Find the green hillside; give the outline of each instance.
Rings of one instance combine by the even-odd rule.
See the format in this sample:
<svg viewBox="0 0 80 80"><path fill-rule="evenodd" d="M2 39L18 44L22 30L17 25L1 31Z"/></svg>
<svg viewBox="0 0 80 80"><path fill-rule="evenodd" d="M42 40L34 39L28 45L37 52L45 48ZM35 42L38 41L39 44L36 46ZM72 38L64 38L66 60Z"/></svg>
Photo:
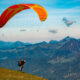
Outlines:
<svg viewBox="0 0 80 80"><path fill-rule="evenodd" d="M0 68L0 80L48 80L40 77L39 77L26 73L25 73L18 71L10 70L2 68Z"/></svg>

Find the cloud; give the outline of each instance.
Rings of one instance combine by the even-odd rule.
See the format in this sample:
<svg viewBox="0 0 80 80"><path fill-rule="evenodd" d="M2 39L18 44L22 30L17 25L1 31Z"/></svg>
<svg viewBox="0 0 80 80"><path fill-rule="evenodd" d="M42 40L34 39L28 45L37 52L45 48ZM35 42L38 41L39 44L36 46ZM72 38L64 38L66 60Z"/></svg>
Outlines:
<svg viewBox="0 0 80 80"><path fill-rule="evenodd" d="M25 29L20 29L20 32L25 32L27 30Z"/></svg>
<svg viewBox="0 0 80 80"><path fill-rule="evenodd" d="M54 29L50 29L50 30L47 31L54 34L58 33L58 31Z"/></svg>
<svg viewBox="0 0 80 80"><path fill-rule="evenodd" d="M67 26L68 27L69 27L74 23L76 23L76 21L69 20L65 17L64 16L63 21Z"/></svg>

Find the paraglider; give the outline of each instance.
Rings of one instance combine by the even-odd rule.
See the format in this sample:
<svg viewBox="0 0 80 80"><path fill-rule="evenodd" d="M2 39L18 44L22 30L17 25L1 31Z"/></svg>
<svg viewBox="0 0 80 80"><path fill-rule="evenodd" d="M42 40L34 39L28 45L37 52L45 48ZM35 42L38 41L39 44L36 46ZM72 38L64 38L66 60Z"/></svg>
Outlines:
<svg viewBox="0 0 80 80"><path fill-rule="evenodd" d="M47 17L47 13L45 9L41 6L36 4L15 4L17 5L13 5L9 7L1 14L0 19L0 28L2 28L13 16L22 11L27 9L31 9L35 11L37 14L40 20L41 21L45 21Z"/></svg>
<svg viewBox="0 0 80 80"><path fill-rule="evenodd" d="M23 65L27 62L25 60L22 60L18 61L18 66L20 67L19 71L22 71L23 67Z"/></svg>
<svg viewBox="0 0 80 80"><path fill-rule="evenodd" d="M77 22L70 20L68 20L65 16L63 19L64 22L67 26L68 27L72 25L72 24Z"/></svg>

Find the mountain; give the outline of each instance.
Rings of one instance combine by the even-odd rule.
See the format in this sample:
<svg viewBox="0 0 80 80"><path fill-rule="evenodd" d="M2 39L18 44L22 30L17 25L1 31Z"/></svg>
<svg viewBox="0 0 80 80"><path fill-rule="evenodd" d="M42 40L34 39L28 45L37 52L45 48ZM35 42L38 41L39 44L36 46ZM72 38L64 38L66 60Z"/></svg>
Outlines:
<svg viewBox="0 0 80 80"><path fill-rule="evenodd" d="M54 40L49 41L50 44L55 44L59 42L55 40Z"/></svg>
<svg viewBox="0 0 80 80"><path fill-rule="evenodd" d="M35 43L37 44L23 45L21 42L20 45L17 47L16 47L18 44L13 48L9 48L5 50L1 49L0 50L0 67L8 68L9 69L18 70L19 67L17 65L17 61L22 59L24 60L25 58L26 62L27 63L25 63L23 71L28 73L43 77L49 80L79 80L80 78L80 43L79 39L72 38L68 36L68 37L65 38L57 42L54 41L54 40L48 43L47 42Z"/></svg>
<svg viewBox="0 0 80 80"><path fill-rule="evenodd" d="M9 49L18 47L26 45L30 45L30 43L26 43L18 41L14 42L10 42L0 41L0 49Z"/></svg>
<svg viewBox="0 0 80 80"><path fill-rule="evenodd" d="M76 39L68 37L64 38L63 40L61 40L59 44L61 45L59 47L56 51L56 52L63 55L64 52L66 56L68 54L71 53L78 53L79 55L80 49L80 42Z"/></svg>
<svg viewBox="0 0 80 80"><path fill-rule="evenodd" d="M63 39L59 41L61 42L64 42L75 38L72 38L68 36Z"/></svg>
<svg viewBox="0 0 80 80"><path fill-rule="evenodd" d="M24 46L26 44L24 43L19 41L15 41L17 42L12 43L11 48L16 48L17 47Z"/></svg>
<svg viewBox="0 0 80 80"><path fill-rule="evenodd" d="M74 39L68 39L61 48L72 51L76 51L79 52L80 50L80 42L78 40Z"/></svg>
<svg viewBox="0 0 80 80"><path fill-rule="evenodd" d="M13 43L9 42L0 41L0 49L4 49L3 48L5 49L9 47L9 46Z"/></svg>
<svg viewBox="0 0 80 80"><path fill-rule="evenodd" d="M0 79L3 80L48 80L41 77L35 76L27 73L23 73L19 71L10 70L2 68L0 68Z"/></svg>

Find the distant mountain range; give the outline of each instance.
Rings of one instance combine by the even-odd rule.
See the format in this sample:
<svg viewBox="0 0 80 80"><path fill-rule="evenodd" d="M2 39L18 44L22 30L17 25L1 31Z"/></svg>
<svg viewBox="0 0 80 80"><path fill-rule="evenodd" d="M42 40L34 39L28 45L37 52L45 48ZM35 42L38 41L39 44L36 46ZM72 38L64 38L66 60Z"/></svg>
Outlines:
<svg viewBox="0 0 80 80"><path fill-rule="evenodd" d="M2 67L10 69L18 70L17 61L19 60L23 60L25 59L27 61L25 65L24 66L24 70L22 71L39 76L41 76L50 80L79 80L80 78L80 39L70 38L72 37L67 36L67 37L59 41L56 41L52 40L49 42L48 43L44 41L42 42L33 44L20 42L19 41L15 42L6 42L0 41L0 67Z"/></svg>
<svg viewBox="0 0 80 80"><path fill-rule="evenodd" d="M18 41L14 42L10 42L0 41L0 49L9 49L18 47L26 45L30 45L30 43L26 43Z"/></svg>

